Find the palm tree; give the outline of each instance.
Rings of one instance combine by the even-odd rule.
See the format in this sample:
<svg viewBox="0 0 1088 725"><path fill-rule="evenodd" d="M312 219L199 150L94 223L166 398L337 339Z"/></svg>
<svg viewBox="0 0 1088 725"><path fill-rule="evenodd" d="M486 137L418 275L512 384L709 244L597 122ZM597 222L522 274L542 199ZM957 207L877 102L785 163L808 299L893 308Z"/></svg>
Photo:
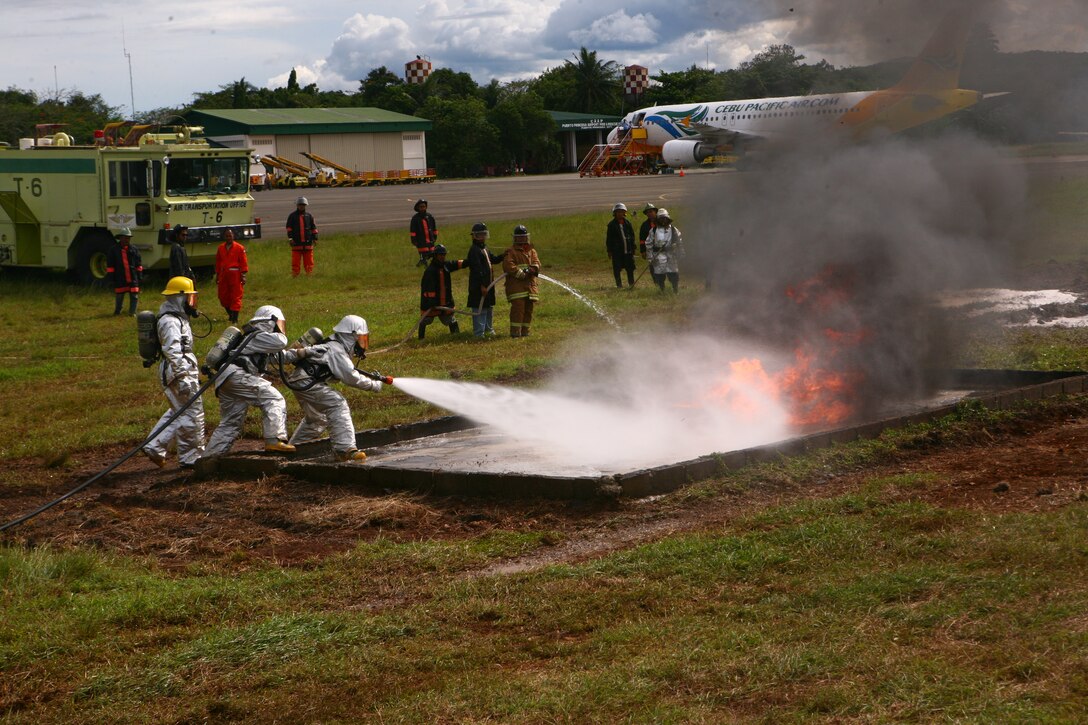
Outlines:
<svg viewBox="0 0 1088 725"><path fill-rule="evenodd" d="M612 112L617 105L620 85L618 64L614 61L603 61L597 58L597 51L588 51L585 47L581 47L579 52L574 57L574 61L568 60L564 62L572 72L575 79L575 107L580 111L586 113Z"/></svg>

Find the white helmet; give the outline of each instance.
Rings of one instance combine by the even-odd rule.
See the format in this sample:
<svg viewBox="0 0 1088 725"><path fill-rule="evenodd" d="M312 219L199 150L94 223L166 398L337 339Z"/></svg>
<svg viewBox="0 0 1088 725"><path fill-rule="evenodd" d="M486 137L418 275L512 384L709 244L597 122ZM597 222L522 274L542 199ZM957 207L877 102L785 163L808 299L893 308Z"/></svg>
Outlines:
<svg viewBox="0 0 1088 725"><path fill-rule="evenodd" d="M280 321L284 321L285 317L281 309L273 305L265 305L258 308L254 313L249 323L271 320Z"/></svg>
<svg viewBox="0 0 1088 725"><path fill-rule="evenodd" d="M296 201L296 205L308 205L308 200L306 197L302 196L303 197L298 197Z"/></svg>
<svg viewBox="0 0 1088 725"><path fill-rule="evenodd" d="M659 208L657 211L657 219L667 219L672 220L668 210L665 208Z"/></svg>
<svg viewBox="0 0 1088 725"><path fill-rule="evenodd" d="M612 209L613 214L614 213L621 210L626 212L627 208L624 203L616 203Z"/></svg>
<svg viewBox="0 0 1088 725"><path fill-rule="evenodd" d="M338 333L343 333L355 336L360 335L368 334L368 329L367 322L361 317L357 315L347 315L333 328L333 332Z"/></svg>
<svg viewBox="0 0 1088 725"><path fill-rule="evenodd" d="M132 230L126 226L118 228L114 235L117 237L132 237L133 235Z"/></svg>

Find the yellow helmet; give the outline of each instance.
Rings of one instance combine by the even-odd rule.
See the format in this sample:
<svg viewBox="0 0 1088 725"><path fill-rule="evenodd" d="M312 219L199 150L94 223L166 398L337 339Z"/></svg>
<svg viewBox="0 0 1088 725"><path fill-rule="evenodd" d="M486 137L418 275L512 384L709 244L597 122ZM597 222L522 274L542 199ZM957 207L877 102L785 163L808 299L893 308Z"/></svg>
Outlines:
<svg viewBox="0 0 1088 725"><path fill-rule="evenodd" d="M177 276L170 279L162 293L163 295L184 294L197 294L193 281L189 277Z"/></svg>

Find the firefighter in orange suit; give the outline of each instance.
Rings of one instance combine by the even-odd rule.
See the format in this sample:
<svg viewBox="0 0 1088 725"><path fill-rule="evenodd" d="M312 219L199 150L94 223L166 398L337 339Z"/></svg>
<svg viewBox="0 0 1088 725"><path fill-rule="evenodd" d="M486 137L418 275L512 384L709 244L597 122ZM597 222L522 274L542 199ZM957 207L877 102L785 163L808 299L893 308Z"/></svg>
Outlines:
<svg viewBox="0 0 1088 725"><path fill-rule="evenodd" d="M242 307L243 293L248 271L248 263L245 249L240 243L236 242L233 230L227 229L224 233L224 242L219 245L216 254L215 274L219 301L227 313L231 323L237 323L239 313Z"/></svg>
<svg viewBox="0 0 1088 725"><path fill-rule="evenodd" d="M538 290L537 277L540 272L541 264L535 248L531 245L528 230L524 225L518 225L513 231L513 246L506 250L503 257L503 270L505 274L505 292L510 305L510 316L511 338L529 337L534 305L538 298Z"/></svg>
<svg viewBox="0 0 1088 725"><path fill-rule="evenodd" d="M115 302L114 315L120 315L125 293L129 293L130 301L128 315L135 315L138 302L143 269L141 257L138 250L131 245L132 231L127 227L121 227L115 234L117 244L109 249L106 256L108 278L112 280L115 294Z"/></svg>
<svg viewBox="0 0 1088 725"><path fill-rule="evenodd" d="M318 232L313 216L307 211L308 201L305 197L299 197L296 202L296 210L289 215L286 225L287 233L292 249L292 276L297 277L300 271L300 267L304 268L307 275L312 274L314 266L313 248L318 238Z"/></svg>

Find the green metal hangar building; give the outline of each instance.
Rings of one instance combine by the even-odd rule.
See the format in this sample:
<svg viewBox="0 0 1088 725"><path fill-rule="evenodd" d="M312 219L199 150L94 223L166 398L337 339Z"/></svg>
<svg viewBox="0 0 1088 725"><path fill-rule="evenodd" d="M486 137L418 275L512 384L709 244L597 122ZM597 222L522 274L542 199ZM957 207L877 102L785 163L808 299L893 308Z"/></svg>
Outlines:
<svg viewBox="0 0 1088 725"><path fill-rule="evenodd" d="M212 142L231 148L253 148L256 156L275 155L309 167L311 162L300 154L304 151L318 155L357 172L400 170L427 170L426 132L432 129L432 121L375 108L352 107L345 108L191 110L185 114L188 124L205 127L204 135Z"/></svg>

